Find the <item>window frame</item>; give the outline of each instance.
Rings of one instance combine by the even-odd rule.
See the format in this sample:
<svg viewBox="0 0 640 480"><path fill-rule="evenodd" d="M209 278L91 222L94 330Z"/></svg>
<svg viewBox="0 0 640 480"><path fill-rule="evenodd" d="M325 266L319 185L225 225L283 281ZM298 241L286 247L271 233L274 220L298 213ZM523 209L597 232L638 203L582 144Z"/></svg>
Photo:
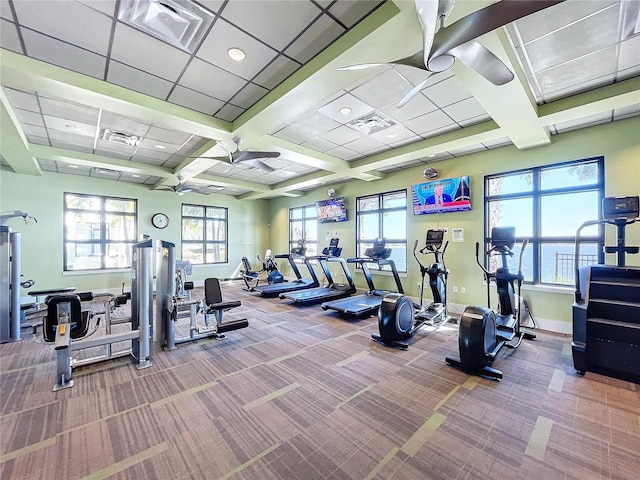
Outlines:
<svg viewBox="0 0 640 480"><path fill-rule="evenodd" d="M182 203L180 211L181 215L180 233L181 237L181 259L184 260L184 251L185 245L200 245L203 253L203 263L196 263L189 260L193 265L216 265L227 264L229 259L229 254L228 227L229 221L228 208L219 206L190 203ZM184 234L184 223L185 219L193 219L202 220L203 224L202 234L202 238L195 240L185 239ZM224 240L207 239L207 221L216 221L224 224ZM212 244L224 246L224 253L226 258L216 262L207 262L207 246ZM185 207L203 208L203 216L191 215L185 215L184 210ZM224 218L212 217L207 217L207 209L215 209L224 211Z"/></svg>
<svg viewBox="0 0 640 480"><path fill-rule="evenodd" d="M356 219L355 223L356 235L356 255L360 257L364 250L362 244L372 244L376 238L385 238L387 244L405 244L405 259L404 264L406 268L397 270L399 274L406 274L408 266L408 242L406 236L406 230L409 226L408 215L408 190L406 188L365 195L356 197ZM391 212L401 212L402 210L405 214L405 238L396 238L384 237L384 214ZM362 217L373 214L378 215L378 235L373 238L360 238L360 222ZM384 197L398 193L404 193L405 199L405 203L404 207L384 207ZM364 199L377 197L378 208L373 210L360 211L360 201ZM386 266L382 271L388 271ZM379 271L372 270L372 274ZM361 268L358 264L357 268Z"/></svg>
<svg viewBox="0 0 640 480"><path fill-rule="evenodd" d="M516 233L516 244L521 244L527 237L529 242L526 249L532 249L533 255L532 260L533 278L525 279L526 284L555 287L570 287L572 283L562 283L542 281L542 250L545 245L575 243L575 233L570 236L557 235L553 236L542 236L541 202L544 197L585 192L597 192L598 197L596 218L602 218L602 201L605 195L604 168L604 156L593 157L550 164L497 173L484 176L484 264L487 268L490 261L486 253L490 243L490 203L493 201L532 198L532 235L528 237ZM596 182L587 185L551 188L541 189L542 171L590 163L595 163L598 169ZM521 175L527 173L532 173L532 188L525 192L518 192L505 194L489 195L489 182L493 179L515 175ZM604 263L604 225L598 224L596 235L581 235L581 243L593 243L597 245L597 253L598 263Z"/></svg>
<svg viewBox="0 0 640 480"><path fill-rule="evenodd" d="M308 205L304 205L297 207L293 207L289 208L289 222L288 226L289 232L289 252L295 247L300 239L292 239L293 232L292 227L293 222L302 222L302 231L303 239L308 252L309 248L309 245L315 245L315 252L318 252L318 230L317 213L315 204ZM307 230L307 221L316 221L316 240L310 240L304 237ZM301 216L294 218L293 213L300 210ZM315 212L313 216L305 216L308 210Z"/></svg>
<svg viewBox="0 0 640 480"><path fill-rule="evenodd" d="M138 242L138 200L134 198L120 197L106 195L102 195L67 192L63 192L63 272L115 271L131 268L131 255L129 255L129 264L125 266L111 267L106 266L107 253L109 245L128 245L130 248ZM71 240L66 222L67 214L73 212L85 212L86 214L99 215L100 219L100 225L98 238L93 238L86 240ZM89 256L100 256L100 266L98 267L73 269L69 268L67 250L73 244L76 251L79 245L90 245L93 252L97 246L103 253ZM107 238L107 229L106 216L115 214L124 217L133 217L134 232L132 240L112 240ZM68 196L89 198L98 200L100 205L99 210L88 210L80 208L68 207L67 202ZM119 201L132 202L134 208L133 212L107 210L105 206L108 200ZM91 228L94 232L98 230Z"/></svg>

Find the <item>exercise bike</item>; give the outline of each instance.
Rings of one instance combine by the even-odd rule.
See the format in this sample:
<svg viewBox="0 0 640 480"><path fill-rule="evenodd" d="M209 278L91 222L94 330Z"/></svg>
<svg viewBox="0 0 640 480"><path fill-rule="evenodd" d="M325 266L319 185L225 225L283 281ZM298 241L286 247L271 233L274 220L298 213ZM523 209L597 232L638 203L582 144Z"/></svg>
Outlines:
<svg viewBox="0 0 640 480"><path fill-rule="evenodd" d="M420 267L421 277L420 303L416 304L408 297L399 293L389 293L383 299L379 309L378 318L379 334L372 334L373 339L387 345L404 349L409 348L406 340L411 338L421 327L447 323L448 318L446 294L449 271L444 262L444 257L449 241L445 243L444 249L440 251L444 236L444 230L436 230L430 229L427 233L425 245L419 252L423 255L434 254L436 261L428 266L423 265L416 254L418 243L418 239L414 242L413 255ZM425 278L428 275L433 298L433 302L427 306L423 306Z"/></svg>
<svg viewBox="0 0 640 480"><path fill-rule="evenodd" d="M285 280L277 265L273 259L272 250L267 248L263 261L258 254L257 258L262 264L262 268L258 271L253 271L250 263L246 257L242 257L242 262L244 267L241 271L242 277L246 286L245 290L252 291L257 287L261 279L261 275L266 272L267 274L265 279L269 285L279 283L283 283Z"/></svg>
<svg viewBox="0 0 640 480"><path fill-rule="evenodd" d="M517 274L510 273L507 264L508 256L513 256L513 249L515 242L515 227L493 227L491 234L491 248L487 251L487 255L501 255L502 265L492 273L479 262L479 243L476 243L476 261L483 271L487 286L488 308L468 306L460 318L458 341L460 358L446 357L447 363L466 372L494 379L503 379L503 373L491 366L500 351L504 347L514 349L519 347L523 338L529 340L535 339L535 334L520 329L520 308L516 309L514 282L517 282L518 298L521 298L521 288L523 277L521 270L523 256L528 240L524 240L520 252ZM497 287L499 311L490 310L490 280L495 281Z"/></svg>

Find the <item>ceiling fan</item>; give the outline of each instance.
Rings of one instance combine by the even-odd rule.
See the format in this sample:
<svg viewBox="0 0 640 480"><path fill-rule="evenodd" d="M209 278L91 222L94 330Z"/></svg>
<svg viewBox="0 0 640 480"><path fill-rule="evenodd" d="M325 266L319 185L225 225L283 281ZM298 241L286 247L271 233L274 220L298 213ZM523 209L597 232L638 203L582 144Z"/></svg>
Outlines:
<svg viewBox="0 0 640 480"><path fill-rule="evenodd" d="M199 186L192 184L186 183L183 178L180 176L178 176L179 182L176 186L162 186L156 189L171 191L179 195L183 195L185 193L196 193L205 195L209 195L215 191L224 189L223 187L211 186Z"/></svg>
<svg viewBox="0 0 640 480"><path fill-rule="evenodd" d="M236 150L232 153L220 142L217 144L226 150L228 156L220 157L215 156L209 157L205 156L189 157L187 158L208 158L220 161L228 162L232 164L239 164L243 163L259 169L269 173L276 171L261 160L271 158L276 158L280 156L280 152L255 151L251 150L241 150L240 147L242 140L238 137L234 137L233 141L236 145Z"/></svg>
<svg viewBox="0 0 640 480"><path fill-rule="evenodd" d="M405 65L425 70L429 75L446 71L458 59L495 85L503 85L515 78L510 69L495 55L475 39L502 26L566 0L502 0L472 13L445 27L444 22L453 9L456 0L415 0L416 12L423 34L423 49L414 55L389 62L371 63L341 67L336 70L356 70L384 65ZM426 85L427 79L415 86L399 103L396 107L401 108ZM436 31L439 19L441 27Z"/></svg>

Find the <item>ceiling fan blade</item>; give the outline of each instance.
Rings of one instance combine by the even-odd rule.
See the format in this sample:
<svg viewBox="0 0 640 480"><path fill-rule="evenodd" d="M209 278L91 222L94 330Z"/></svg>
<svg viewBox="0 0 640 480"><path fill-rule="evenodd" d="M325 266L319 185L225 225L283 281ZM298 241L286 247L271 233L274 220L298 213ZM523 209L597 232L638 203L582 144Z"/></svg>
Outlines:
<svg viewBox="0 0 640 480"><path fill-rule="evenodd" d="M342 67L336 68L336 71L353 71L371 68L381 66L388 65L388 63L366 63L362 64L358 64Z"/></svg>
<svg viewBox="0 0 640 480"><path fill-rule="evenodd" d="M244 162L250 160L265 158L276 158L280 156L280 152L268 152L245 150L237 151L232 154L232 163Z"/></svg>
<svg viewBox="0 0 640 480"><path fill-rule="evenodd" d="M275 171L275 169L266 164L260 160L256 159L247 159L249 160L244 160L243 163L247 164L255 168L257 168L266 172L267 173L271 173Z"/></svg>
<svg viewBox="0 0 640 480"><path fill-rule="evenodd" d="M432 46L437 26L439 6L439 2L431 0L415 0L416 13L423 32L423 62L426 66L428 62L428 57Z"/></svg>
<svg viewBox="0 0 640 480"><path fill-rule="evenodd" d="M402 107L406 104L425 86L428 80L428 78L421 82L408 92L399 103L398 102L397 108L401 108Z"/></svg>
<svg viewBox="0 0 640 480"><path fill-rule="evenodd" d="M435 35L432 49L427 66L436 58L447 53L451 50L498 28L524 17L562 2L566 0L501 0L466 16L446 27L439 30Z"/></svg>
<svg viewBox="0 0 640 480"><path fill-rule="evenodd" d="M426 69L424 62L424 54L422 50L411 56L388 62L362 64L354 65L339 68L335 70L342 71L359 70L381 66L404 65L417 68L424 70Z"/></svg>
<svg viewBox="0 0 640 480"><path fill-rule="evenodd" d="M471 41L456 48L449 51L450 54L462 61L465 65L478 73L495 85L503 85L513 80L514 76L513 72L494 54L480 43L475 41Z"/></svg>

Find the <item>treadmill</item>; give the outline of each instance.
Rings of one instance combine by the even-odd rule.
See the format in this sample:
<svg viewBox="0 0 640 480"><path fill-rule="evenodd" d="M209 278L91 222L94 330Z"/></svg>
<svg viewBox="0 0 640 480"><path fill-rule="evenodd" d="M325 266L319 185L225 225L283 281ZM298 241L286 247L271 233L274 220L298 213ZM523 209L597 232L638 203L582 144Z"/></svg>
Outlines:
<svg viewBox="0 0 640 480"><path fill-rule="evenodd" d="M303 241L298 241L298 245L292 249L289 254L280 254L275 256L275 258L286 258L288 261L297 279L290 282L286 282L270 284L255 287L253 291L265 297L276 297L282 293L312 288L321 286L314 270L308 259L305 257L306 249ZM303 278L295 260L302 260L309 272L311 278Z"/></svg>
<svg viewBox="0 0 640 480"><path fill-rule="evenodd" d="M323 303L320 307L324 310L334 310L344 317L361 317L370 316L376 314L384 297L389 291L376 289L369 269L368 264L375 264L380 271L386 265L390 266L398 292L404 294L401 282L394 262L390 257L392 252L392 248L386 248L386 242L384 238L377 238L374 243L372 248L367 248L363 257L351 258L346 261L349 263L354 263L361 266L369 289L366 293L359 295Z"/></svg>
<svg viewBox="0 0 640 480"><path fill-rule="evenodd" d="M301 304L308 304L346 297L356 292L356 287L350 272L346 261L341 256L342 248L338 247L339 242L339 238L332 238L329 247L324 248L322 255L311 257L308 259L318 261L323 271L328 283L324 286L296 291L280 293L279 298ZM339 263L344 273L347 283L346 285L335 283L329 267L329 263Z"/></svg>

